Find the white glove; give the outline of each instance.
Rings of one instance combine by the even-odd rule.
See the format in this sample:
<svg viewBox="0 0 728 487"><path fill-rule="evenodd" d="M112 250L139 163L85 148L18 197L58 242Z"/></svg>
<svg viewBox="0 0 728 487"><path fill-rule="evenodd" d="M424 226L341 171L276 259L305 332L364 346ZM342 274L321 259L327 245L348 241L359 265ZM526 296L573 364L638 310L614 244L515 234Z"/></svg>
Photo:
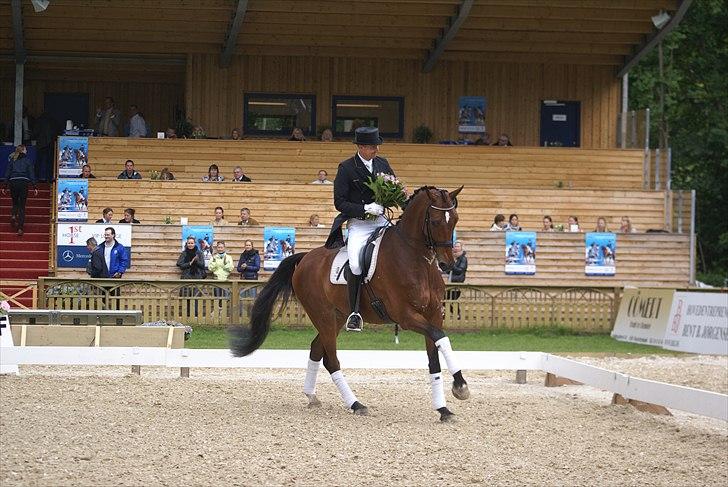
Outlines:
<svg viewBox="0 0 728 487"><path fill-rule="evenodd" d="M368 203L370 204L365 204L364 207L365 213L370 214L368 215L378 216L383 214L384 210L383 206L379 204L375 203Z"/></svg>

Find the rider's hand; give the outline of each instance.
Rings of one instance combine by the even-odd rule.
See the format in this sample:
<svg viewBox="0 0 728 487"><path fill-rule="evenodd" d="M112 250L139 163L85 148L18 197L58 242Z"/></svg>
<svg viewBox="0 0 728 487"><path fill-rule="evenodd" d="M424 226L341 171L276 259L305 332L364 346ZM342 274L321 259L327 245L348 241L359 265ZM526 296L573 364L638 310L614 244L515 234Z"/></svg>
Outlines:
<svg viewBox="0 0 728 487"><path fill-rule="evenodd" d="M378 216L383 214L384 210L383 206L377 203L368 203L370 204L365 204L364 207L365 213L370 214L368 215Z"/></svg>

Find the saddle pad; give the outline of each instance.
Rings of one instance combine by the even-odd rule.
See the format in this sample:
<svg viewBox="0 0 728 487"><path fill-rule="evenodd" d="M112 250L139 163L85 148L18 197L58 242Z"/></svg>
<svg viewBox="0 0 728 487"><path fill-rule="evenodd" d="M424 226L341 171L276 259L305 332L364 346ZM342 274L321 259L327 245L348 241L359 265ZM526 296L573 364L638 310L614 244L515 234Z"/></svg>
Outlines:
<svg viewBox="0 0 728 487"><path fill-rule="evenodd" d="M344 265L348 262L347 246L341 247L334 260L330 272L330 282L333 284L339 284L343 285L347 284L343 270ZM378 255L378 253L382 239L385 232L381 232L379 237L372 243L374 247L372 252L371 263L367 274L365 277L364 282L369 282L372 278L375 272Z"/></svg>

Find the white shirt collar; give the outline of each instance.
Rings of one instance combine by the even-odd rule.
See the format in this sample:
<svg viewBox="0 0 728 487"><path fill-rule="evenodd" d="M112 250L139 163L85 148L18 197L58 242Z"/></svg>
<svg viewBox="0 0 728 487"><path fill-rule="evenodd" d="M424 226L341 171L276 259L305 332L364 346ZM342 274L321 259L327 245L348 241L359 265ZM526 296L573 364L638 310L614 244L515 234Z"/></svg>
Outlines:
<svg viewBox="0 0 728 487"><path fill-rule="evenodd" d="M361 154L359 153L357 153L359 158L360 158L369 171L370 172L374 171L373 170L373 159L368 160L363 158Z"/></svg>

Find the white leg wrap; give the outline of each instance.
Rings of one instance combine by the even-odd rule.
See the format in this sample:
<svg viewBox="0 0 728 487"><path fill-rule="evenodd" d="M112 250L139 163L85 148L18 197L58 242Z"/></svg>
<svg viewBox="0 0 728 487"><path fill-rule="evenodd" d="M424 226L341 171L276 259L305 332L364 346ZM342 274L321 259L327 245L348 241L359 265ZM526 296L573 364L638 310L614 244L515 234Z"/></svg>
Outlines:
<svg viewBox="0 0 728 487"><path fill-rule="evenodd" d="M309 358L308 361L307 370L304 385L304 394L315 394L317 377L321 361L317 362L313 361Z"/></svg>
<svg viewBox="0 0 728 487"><path fill-rule="evenodd" d="M430 374L430 382L432 394L432 405L434 410L437 410L442 407L446 407L446 403L444 389L442 375L441 373L436 373L434 374Z"/></svg>
<svg viewBox="0 0 728 487"><path fill-rule="evenodd" d="M346 407L350 409L353 404L358 400L348 385L341 370L331 373L332 380L338 389L343 402Z"/></svg>
<svg viewBox="0 0 728 487"><path fill-rule="evenodd" d="M453 351L450 342L449 337L444 337L435 342L436 347L443 356L447 365L449 372L453 375L461 370L455 359Z"/></svg>

